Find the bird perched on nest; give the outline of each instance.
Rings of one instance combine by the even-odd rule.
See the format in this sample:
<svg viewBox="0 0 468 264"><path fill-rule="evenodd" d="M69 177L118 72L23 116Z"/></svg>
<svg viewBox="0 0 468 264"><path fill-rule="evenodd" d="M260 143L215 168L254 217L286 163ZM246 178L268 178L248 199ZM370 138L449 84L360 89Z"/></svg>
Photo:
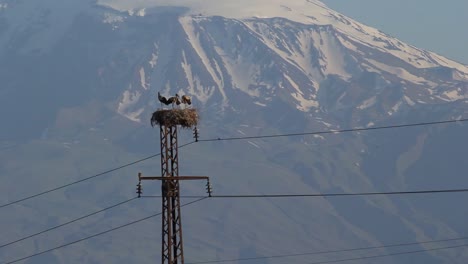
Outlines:
<svg viewBox="0 0 468 264"><path fill-rule="evenodd" d="M182 104L191 105L191 97L187 95L184 95L181 97L180 98L178 94L176 94L176 99L177 97L176 104L179 105L182 103Z"/></svg>
<svg viewBox="0 0 468 264"><path fill-rule="evenodd" d="M167 105L172 104L173 107L175 103L176 104L179 105L180 103L179 97L176 93L176 96L168 98L167 101Z"/></svg>
<svg viewBox="0 0 468 264"><path fill-rule="evenodd" d="M163 104L168 105L172 104L173 107L175 103L176 104L178 105L180 104L180 100L178 94L176 94L176 96L168 98L168 99L160 94L160 92L158 92L158 100Z"/></svg>
<svg viewBox="0 0 468 264"><path fill-rule="evenodd" d="M183 95L181 98L181 103L189 105L191 105L191 97L187 95Z"/></svg>
<svg viewBox="0 0 468 264"><path fill-rule="evenodd" d="M161 95L159 91L158 93L158 100L163 104L168 105L168 101L167 101L166 97L162 96Z"/></svg>

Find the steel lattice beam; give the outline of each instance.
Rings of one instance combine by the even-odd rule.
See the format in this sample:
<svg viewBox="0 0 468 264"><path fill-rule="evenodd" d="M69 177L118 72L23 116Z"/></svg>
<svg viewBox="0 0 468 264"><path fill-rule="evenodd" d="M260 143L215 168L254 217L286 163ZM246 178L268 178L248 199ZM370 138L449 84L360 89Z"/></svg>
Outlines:
<svg viewBox="0 0 468 264"><path fill-rule="evenodd" d="M161 152L161 174L163 178L166 177L171 178L162 181L162 206L163 210L162 219L162 264L184 264L183 250L180 208L180 195L179 180L172 177L179 177L178 154L178 149L177 126L160 126Z"/></svg>

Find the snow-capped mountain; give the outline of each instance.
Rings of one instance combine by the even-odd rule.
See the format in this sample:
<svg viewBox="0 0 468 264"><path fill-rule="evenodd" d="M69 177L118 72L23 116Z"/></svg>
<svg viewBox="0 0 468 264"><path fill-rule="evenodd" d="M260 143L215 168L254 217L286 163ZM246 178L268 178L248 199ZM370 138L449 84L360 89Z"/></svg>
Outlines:
<svg viewBox="0 0 468 264"><path fill-rule="evenodd" d="M136 102L149 97L147 93L154 93L154 87L176 87L196 97L200 102L205 103L213 96L221 97L223 106L229 106L229 91L240 91L247 95L259 106L268 106L274 95L283 94L288 96L297 109L306 112L317 112L321 105L327 105L320 88L327 85L327 80L335 78L349 84L356 83L355 77L374 72L378 78L374 92L363 94L359 100L349 98L353 89L345 89L332 102L349 100L348 106L364 110L373 105L382 89L396 84L401 93L387 112L390 116L401 107L410 107L416 104L429 104L467 99L468 68L434 53L428 52L406 44L379 31L352 20L328 8L318 1L259 1L253 6L246 1L223 3L216 1L144 1L134 2L101 0L100 4L129 13L122 16L113 24L117 27L131 16L149 17L158 15L158 6L186 7L177 11L177 20L170 21L171 25L163 35L154 34L154 49L146 65L142 65L140 72L141 81L124 92L118 111L133 120L139 120L138 116L143 113L142 104ZM172 36L177 37L177 48L166 42L173 40ZM161 75L162 69L175 73ZM178 83L172 83L175 74ZM171 64L170 59L180 63Z"/></svg>
<svg viewBox="0 0 468 264"><path fill-rule="evenodd" d="M84 177L155 152L159 146L148 118L160 105L155 95L190 94L201 115L200 130L201 138L272 134L459 119L468 117L468 67L437 54L414 47L334 11L317 0L249 0L227 1L205 0L40 0L0 0L0 117L4 128L0 132L0 169L0 204L57 184ZM193 144L181 152L181 173L189 175L210 175L217 194L352 192L449 188L466 186L467 126L462 124L332 135ZM453 196L431 197L359 197L345 200L325 199L210 201L194 209L184 207L183 216L187 262L215 259L244 258L268 255L448 238L466 235L466 209L452 210ZM0 226L7 226L0 244L17 238L20 229L38 230L90 212L88 208L105 207L114 199L132 196L136 171L151 174L158 173L157 162L114 172L111 178L101 178L58 192L51 198L18 205L18 214L10 214L0 219ZM78 246L73 250L51 252L41 259L30 259L28 263L145 263L158 258L159 233L153 236L144 229L148 224ZM140 201L71 228L65 234L58 232L0 252L2 262L64 242L128 221L129 217L153 212L154 201ZM417 256L420 263L467 263L468 256L460 251L440 251ZM334 260L336 255L317 259L307 256L287 260L290 264ZM381 258L381 263L415 263L412 257ZM201 187L185 184L184 193L198 195ZM180 141L189 140L190 132L180 131ZM158 189L147 186L146 194L157 194ZM285 263L283 259L272 259L261 263Z"/></svg>
<svg viewBox="0 0 468 264"><path fill-rule="evenodd" d="M467 99L468 67L445 58L439 55L410 46L377 30L359 23L328 8L319 1L306 0L284 1L258 1L254 4L244 1L169 1L153 0L135 1L99 0L96 7L92 1L69 1L31 4L23 1L4 1L2 5L2 18L6 21L0 42L5 53L10 53L9 48L14 47L14 52L42 54L51 54L50 49L61 42L65 31L77 24L75 19L87 15L100 22L99 33L117 38L115 44L99 40L100 45L131 48L127 34L134 35L138 52L134 51L134 64L131 70L136 72L128 84L120 84L122 91L117 108L118 113L134 121L146 120L154 104L154 94L158 91L190 93L202 105L219 102L222 109L233 105L229 103L232 93L248 96L251 102L261 107L267 107L273 99L279 96L303 112L318 112L343 101L344 106L365 110L379 100L381 92L392 86L390 93L397 93L390 104L387 115L393 115L400 107L408 109L416 104L430 104ZM367 74L375 77L373 91L358 92L352 85L360 86L361 76ZM322 88L340 81L350 87L337 93L327 102L331 89ZM93 69L95 78L107 78L110 60ZM111 9L99 9L99 5Z"/></svg>

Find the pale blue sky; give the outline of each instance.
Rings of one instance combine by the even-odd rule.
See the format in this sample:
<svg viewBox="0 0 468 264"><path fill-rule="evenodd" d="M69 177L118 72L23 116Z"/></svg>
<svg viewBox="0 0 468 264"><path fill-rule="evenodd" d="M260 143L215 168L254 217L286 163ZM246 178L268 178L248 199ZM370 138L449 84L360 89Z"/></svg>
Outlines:
<svg viewBox="0 0 468 264"><path fill-rule="evenodd" d="M388 34L396 37L405 42L424 49L430 50L461 63L468 64L468 0L321 0L331 8L358 21L370 26L377 28Z"/></svg>

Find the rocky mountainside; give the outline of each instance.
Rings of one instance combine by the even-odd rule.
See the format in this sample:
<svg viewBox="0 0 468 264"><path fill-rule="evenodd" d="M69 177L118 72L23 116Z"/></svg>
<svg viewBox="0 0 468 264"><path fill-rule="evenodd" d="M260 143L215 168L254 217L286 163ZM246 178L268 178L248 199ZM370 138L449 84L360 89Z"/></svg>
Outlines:
<svg viewBox="0 0 468 264"><path fill-rule="evenodd" d="M468 117L468 67L431 52L419 49L331 10L319 1L289 0L224 1L102 0L97 1L50 0L37 2L24 0L0 0L0 114L4 129L0 130L0 204L103 171L158 152L158 131L150 127L149 116L160 106L155 94L189 94L201 115L200 132L202 138L274 134L449 120ZM349 192L455 188L468 186L466 157L468 153L467 126L463 124L327 135L195 144L181 150L181 173L188 175L210 175L217 194ZM305 199L211 200L183 209L186 262L283 254L458 237L467 235L466 218L468 211L457 205L465 194L435 196L359 197L348 199ZM12 207L1 208L2 244L33 232L74 218L133 196L137 171L157 175L160 161L154 159ZM25 263L145 263L159 258L159 222L155 220L30 260ZM0 259L6 261L77 239L152 213L159 201L139 200L60 231L0 250ZM468 257L461 249L379 259L383 263L465 263ZM301 263L361 256L354 253L288 258L288 263ZM203 185L186 184L183 191L188 195L203 194ZM191 132L181 130L181 143L190 141ZM158 186L145 187L145 193L158 195ZM284 263L284 259L269 259L259 263ZM370 255L396 251L370 251ZM400 250L430 248L425 245Z"/></svg>

